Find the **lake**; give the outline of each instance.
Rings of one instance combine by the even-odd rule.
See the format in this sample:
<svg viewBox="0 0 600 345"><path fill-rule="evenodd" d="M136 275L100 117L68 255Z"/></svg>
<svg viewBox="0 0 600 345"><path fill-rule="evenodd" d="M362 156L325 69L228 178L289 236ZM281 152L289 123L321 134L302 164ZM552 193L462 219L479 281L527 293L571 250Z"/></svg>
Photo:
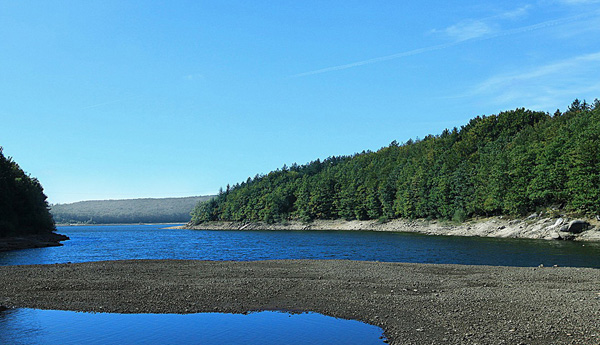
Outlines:
<svg viewBox="0 0 600 345"><path fill-rule="evenodd" d="M240 261L282 259L337 259L398 262L517 266L559 265L563 266L600 268L600 243L445 236L432 236L410 233L343 231L220 231L172 229L165 230L163 225L109 225L99 226L58 227L58 232L69 236L71 240L63 242L65 246L22 250L0 253L0 265L45 264L110 260L143 259L235 260Z"/></svg>

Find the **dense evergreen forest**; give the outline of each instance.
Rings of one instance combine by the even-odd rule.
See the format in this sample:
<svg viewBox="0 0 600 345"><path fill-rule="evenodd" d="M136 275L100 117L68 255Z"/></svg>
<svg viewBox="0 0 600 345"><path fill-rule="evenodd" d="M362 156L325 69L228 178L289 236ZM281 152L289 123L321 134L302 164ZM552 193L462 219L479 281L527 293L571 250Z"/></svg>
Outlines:
<svg viewBox="0 0 600 345"><path fill-rule="evenodd" d="M409 140L400 146L396 141L374 153L369 151L349 156L332 157L302 165L285 166L266 175L259 175L221 191L216 198L198 204L192 214L192 224L220 220L277 222L291 220L335 219L340 218L351 220L409 218L452 219L458 221L477 216L508 215L520 216L550 208L586 215L600 214L600 100L590 104L575 100L563 114L558 110L552 115L522 108L489 116L478 116L460 128L448 129L437 135L429 135L423 139Z"/></svg>
<svg viewBox="0 0 600 345"><path fill-rule="evenodd" d="M36 234L50 233L55 230L54 222L49 212L48 207L47 198L39 181L25 173L11 157L5 157L0 146L0 237L16 236Z"/></svg>
<svg viewBox="0 0 600 345"><path fill-rule="evenodd" d="M198 202L207 200L214 196L199 196L195 197L173 198L155 198L116 200L104 200L84 201L66 204L56 204L51 206L51 212L54 218L57 223L81 224L148 223L184 223L189 221L191 217L190 213L194 207Z"/></svg>

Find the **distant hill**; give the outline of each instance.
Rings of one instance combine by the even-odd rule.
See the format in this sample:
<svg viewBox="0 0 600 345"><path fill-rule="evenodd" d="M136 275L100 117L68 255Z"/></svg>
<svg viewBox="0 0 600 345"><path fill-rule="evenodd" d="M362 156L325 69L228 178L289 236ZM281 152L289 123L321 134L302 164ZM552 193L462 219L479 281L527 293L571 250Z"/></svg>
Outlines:
<svg viewBox="0 0 600 345"><path fill-rule="evenodd" d="M184 223L191 220L190 212L199 201L207 201L214 196L194 196L196 197L172 198L155 198L112 200L100 200L84 201L66 204L58 204L52 205L50 211L56 223L104 224L119 223Z"/></svg>

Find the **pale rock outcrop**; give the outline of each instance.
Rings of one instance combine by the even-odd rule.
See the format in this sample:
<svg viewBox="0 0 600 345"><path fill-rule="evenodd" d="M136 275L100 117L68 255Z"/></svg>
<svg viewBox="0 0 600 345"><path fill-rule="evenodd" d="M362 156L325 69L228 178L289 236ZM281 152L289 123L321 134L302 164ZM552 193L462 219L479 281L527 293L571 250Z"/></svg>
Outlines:
<svg viewBox="0 0 600 345"><path fill-rule="evenodd" d="M567 218L544 218L540 217L524 219L509 219L502 216L470 220L460 224L444 221L417 219L418 220L396 219L385 222L374 220L361 221L357 220L317 220L310 222L291 221L271 224L260 222L211 222L198 225L188 225L186 228L214 230L286 230L290 231L331 230L351 231L355 230L374 231L416 232L431 235L475 236L484 237L519 238L562 240L600 241L600 221L592 220L573 220L569 222Z"/></svg>

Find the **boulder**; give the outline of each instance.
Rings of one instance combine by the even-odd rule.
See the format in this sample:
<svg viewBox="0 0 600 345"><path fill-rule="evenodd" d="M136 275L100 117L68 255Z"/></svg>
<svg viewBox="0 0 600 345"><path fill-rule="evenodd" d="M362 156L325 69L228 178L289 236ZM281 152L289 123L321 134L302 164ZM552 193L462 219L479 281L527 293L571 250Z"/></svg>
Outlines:
<svg viewBox="0 0 600 345"><path fill-rule="evenodd" d="M568 232L571 233L578 234L588 229L590 225L587 221L581 220L574 220L569 223L568 228Z"/></svg>
<svg viewBox="0 0 600 345"><path fill-rule="evenodd" d="M574 220L565 225L561 226L560 230L558 231L562 232L566 232L576 234L578 234L588 229L590 225L587 221L581 220Z"/></svg>

